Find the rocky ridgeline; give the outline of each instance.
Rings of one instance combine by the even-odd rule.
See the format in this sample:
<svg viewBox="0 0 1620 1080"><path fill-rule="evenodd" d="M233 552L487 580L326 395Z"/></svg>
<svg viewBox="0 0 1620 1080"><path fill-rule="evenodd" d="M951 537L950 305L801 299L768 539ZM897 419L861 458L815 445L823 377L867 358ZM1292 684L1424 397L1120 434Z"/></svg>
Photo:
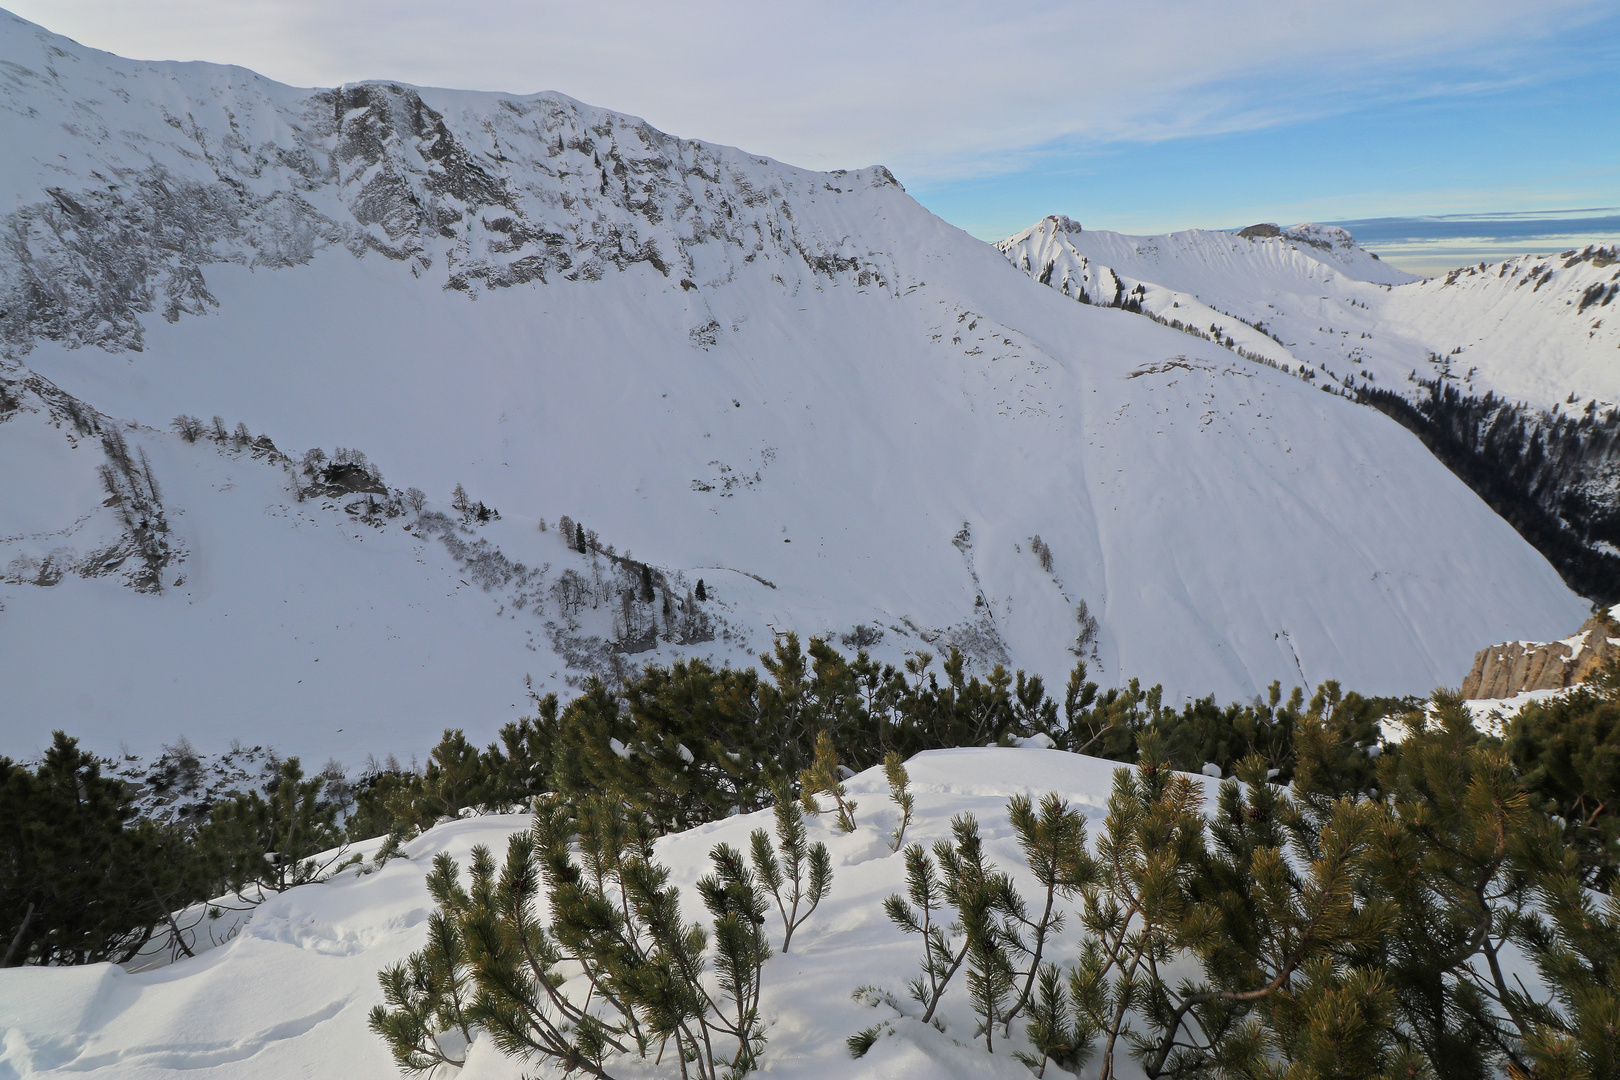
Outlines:
<svg viewBox="0 0 1620 1080"><path fill-rule="evenodd" d="M392 83L362 83L329 90L297 91L239 71L204 65L137 64L93 53L34 28L0 27L11 32L13 59L27 59L31 31L38 61L8 64L10 84L0 87L0 112L49 109L74 118L79 160L64 165L42 147L11 146L18 161L38 161L36 190L0 214L0 355L21 356L40 338L110 349L142 348L141 316L157 312L171 321L218 306L206 277L211 264L283 267L307 263L323 248L381 255L468 293L538 281L591 281L640 263L691 289L725 280L743 263L766 263L787 290L833 274L887 289L895 285L891 256L856 245L854 223L872 213L864 192L900 186L885 168L818 173L660 132L638 119L583 105L558 93L520 96L429 91ZM122 67L114 84L95 73L109 63ZM106 117L114 97L125 103L116 122ZM25 131L49 131L45 119Z"/></svg>
<svg viewBox="0 0 1620 1080"><path fill-rule="evenodd" d="M1620 657L1620 605L1587 620L1574 636L1565 640L1545 643L1529 642L1510 642L1479 650L1461 689L1464 698L1489 700L1508 698L1525 691L1563 689L1585 681L1603 668L1611 658Z"/></svg>

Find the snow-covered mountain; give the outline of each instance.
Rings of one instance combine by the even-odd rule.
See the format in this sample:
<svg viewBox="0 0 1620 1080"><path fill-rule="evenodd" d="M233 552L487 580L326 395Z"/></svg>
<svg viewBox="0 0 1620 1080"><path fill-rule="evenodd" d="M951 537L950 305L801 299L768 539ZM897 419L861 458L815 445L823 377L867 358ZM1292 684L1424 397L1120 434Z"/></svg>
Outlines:
<svg viewBox="0 0 1620 1080"><path fill-rule="evenodd" d="M1497 264L1461 268L1441 278L1420 279L1379 261L1338 227L1305 224L1286 229L1262 225L1234 233L1191 230L1160 236L1134 236L1082 228L1070 219L1054 215L997 244L1013 263L1069 296L1106 304L1135 293L1143 310L1225 338L1278 363L1344 384L1370 382L1407 393L1418 380L1442 379L1477 397L1487 393L1544 410L1594 402L1602 410L1620 405L1620 319L1611 303L1620 293L1620 258L1613 249L1594 246L1553 256L1523 256Z"/></svg>
<svg viewBox="0 0 1620 1080"><path fill-rule="evenodd" d="M883 168L823 174L676 137L554 93L517 98L369 83L325 91L287 88L236 68L126 61L0 17L0 310L0 654L6 657L0 752L26 753L64 726L94 747L149 748L184 731L205 751L238 737L313 756L420 751L447 725L487 731L540 691L616 666L691 654L744 662L789 628L885 656L950 648L1058 678L1082 655L1100 682L1140 675L1176 694L1251 695L1274 679L1407 693L1458 680L1482 641L1553 637L1588 608L1537 552L1392 420L1277 370L1125 312L1075 303L1033 283L996 252L925 212ZM222 426L189 439L170 424L184 413ZM565 514L596 540L581 554ZM475 509L448 505L461 484Z"/></svg>
<svg viewBox="0 0 1620 1080"><path fill-rule="evenodd" d="M1607 598L1620 589L1620 433L1620 306L1620 252L1601 246L1457 269L1441 278L1419 279L1380 262L1338 227L1257 225L1236 233L1195 230L1151 237L1087 230L1066 217L1054 215L997 245L1018 268L1074 300L1129 308L1385 409L1419 432L1437 453L1552 558L1576 588Z"/></svg>

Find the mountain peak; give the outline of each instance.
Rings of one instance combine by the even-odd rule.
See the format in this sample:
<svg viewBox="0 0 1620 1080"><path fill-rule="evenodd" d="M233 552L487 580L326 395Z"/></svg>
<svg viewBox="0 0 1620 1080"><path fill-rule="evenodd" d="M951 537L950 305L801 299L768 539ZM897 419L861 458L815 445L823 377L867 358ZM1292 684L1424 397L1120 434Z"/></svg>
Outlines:
<svg viewBox="0 0 1620 1080"><path fill-rule="evenodd" d="M1337 249L1343 250L1355 247L1354 239L1349 231L1337 226L1308 223L1302 223L1280 231L1282 235L1292 240L1326 250Z"/></svg>

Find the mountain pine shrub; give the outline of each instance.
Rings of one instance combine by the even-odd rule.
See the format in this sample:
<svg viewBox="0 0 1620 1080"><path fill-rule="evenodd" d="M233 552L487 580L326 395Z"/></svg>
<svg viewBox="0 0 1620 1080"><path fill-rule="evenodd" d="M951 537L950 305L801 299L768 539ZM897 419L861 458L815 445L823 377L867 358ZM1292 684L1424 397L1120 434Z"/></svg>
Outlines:
<svg viewBox="0 0 1620 1080"><path fill-rule="evenodd" d="M1545 812L1563 821L1568 840L1579 854L1581 875L1586 884L1610 892L1620 876L1620 669L1612 660L1608 671L1569 694L1526 705L1508 726L1505 747L1534 802Z"/></svg>
<svg viewBox="0 0 1620 1080"><path fill-rule="evenodd" d="M764 962L771 956L763 925L768 899L742 854L722 844L711 853L712 871L696 888L711 918L708 928L681 920L679 891L651 854L652 833L644 823L634 823L608 798L580 805L577 817L557 798L537 802L534 827L512 835L500 871L486 848L474 849L469 887L462 887L456 864L441 855L430 881L440 921L423 950L380 975L387 1003L372 1010L371 1028L387 1042L401 1068L416 1070L456 1061L462 1047L481 1030L506 1054L608 1079L615 1060L674 1057L682 1075L707 1080L742 1076L756 1067L765 1042L758 1009ZM551 918L542 923L536 909L543 892ZM704 977L712 961L715 980Z"/></svg>

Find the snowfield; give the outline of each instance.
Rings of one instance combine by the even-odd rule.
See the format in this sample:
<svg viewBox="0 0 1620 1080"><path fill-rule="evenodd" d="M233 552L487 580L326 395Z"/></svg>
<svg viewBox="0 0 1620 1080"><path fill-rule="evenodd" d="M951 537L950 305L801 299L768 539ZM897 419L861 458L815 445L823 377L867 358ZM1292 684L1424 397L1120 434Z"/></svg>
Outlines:
<svg viewBox="0 0 1620 1080"><path fill-rule="evenodd" d="M387 1078L398 1075L382 1041L367 1030L367 1012L382 999L375 973L423 945L432 904L423 881L435 854L448 851L465 867L472 846L483 843L501 858L508 834L527 825L527 816L486 816L440 825L407 845L406 856L364 877L350 871L331 882L295 888L262 904L232 941L189 960L133 975L110 963L76 968L18 968L0 972L0 1014L7 1018L0 1054L0 1074L20 1080L68 1074L136 1080L170 1077L284 1080L287 1076ZM833 830L830 815L807 821L811 839L830 847L835 874L831 892L794 937L792 952L767 960L761 1006L769 1039L761 1075L798 1078L984 1077L1023 1080L1031 1073L1010 1055L1024 1044L1020 1033L993 1056L972 1047L973 1021L965 987L954 983L941 1006L945 1032L851 1000L857 986L878 985L905 1001L905 985L916 972L921 947L886 920L881 901L904 888L904 859L886 844L897 820L880 768L849 781L859 828L847 836ZM989 858L1014 875L1026 897L1035 890L1005 814L1010 795L1057 792L1086 815L1093 835L1104 817L1115 762L1038 749L974 749L925 752L908 762L917 808L906 838L928 845L949 835L952 816L970 812L978 818ZM691 886L708 870L708 852L721 841L745 850L751 829L772 827L770 810L663 837L656 850L690 905L686 918L706 917ZM501 1055L485 1038L475 1040L460 1076L467 1080L514 1080L533 1071ZM852 1060L843 1040L880 1020L893 1020L892 1029L863 1059ZM1072 957L1077 949L1073 921L1051 956ZM668 1076L650 1065L615 1069L624 1076Z"/></svg>

